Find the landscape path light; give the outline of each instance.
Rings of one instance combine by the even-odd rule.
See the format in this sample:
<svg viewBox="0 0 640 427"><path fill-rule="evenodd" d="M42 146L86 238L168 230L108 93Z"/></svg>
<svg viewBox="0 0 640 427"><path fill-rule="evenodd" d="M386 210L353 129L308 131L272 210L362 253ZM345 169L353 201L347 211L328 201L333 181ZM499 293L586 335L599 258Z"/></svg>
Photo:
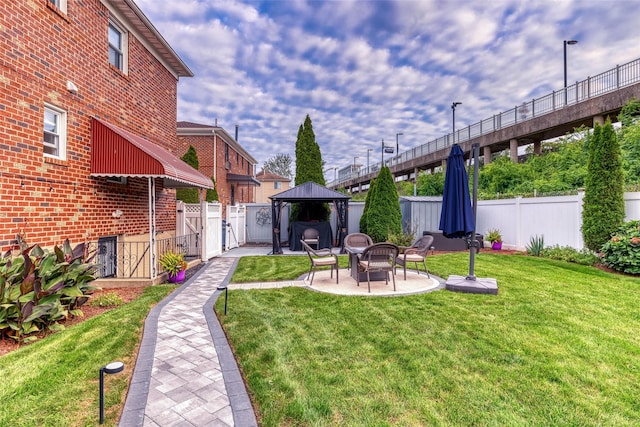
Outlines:
<svg viewBox="0 0 640 427"><path fill-rule="evenodd" d="M116 374L124 370L124 363L119 361L115 361L117 362L112 362L100 368L99 383L99 407L99 423L102 424L104 423L104 374Z"/></svg>

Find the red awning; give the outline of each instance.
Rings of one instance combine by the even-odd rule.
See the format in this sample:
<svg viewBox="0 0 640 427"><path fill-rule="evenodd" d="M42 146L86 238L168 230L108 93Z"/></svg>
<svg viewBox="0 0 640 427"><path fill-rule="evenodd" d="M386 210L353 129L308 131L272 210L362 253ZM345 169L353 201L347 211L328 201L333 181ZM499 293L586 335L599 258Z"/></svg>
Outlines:
<svg viewBox="0 0 640 427"><path fill-rule="evenodd" d="M165 188L193 187L204 188L213 188L212 180L163 148L139 136L96 118L92 118L92 129L91 176L163 178Z"/></svg>

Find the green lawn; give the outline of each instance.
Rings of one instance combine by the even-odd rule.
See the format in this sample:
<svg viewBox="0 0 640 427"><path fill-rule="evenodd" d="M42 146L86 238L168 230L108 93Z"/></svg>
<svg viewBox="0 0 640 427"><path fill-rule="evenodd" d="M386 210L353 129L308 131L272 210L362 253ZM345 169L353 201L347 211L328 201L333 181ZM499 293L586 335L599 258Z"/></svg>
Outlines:
<svg viewBox="0 0 640 427"><path fill-rule="evenodd" d="M98 425L99 405L99 390L98 381L100 368L110 362L118 360L125 362L125 371L119 374L105 376L105 425L115 425L120 411L123 407L126 392L146 316L151 307L168 295L176 286L159 285L147 288L141 297L132 302L90 319L40 341L21 348L0 358L0 426L53 426L81 426Z"/></svg>
<svg viewBox="0 0 640 427"><path fill-rule="evenodd" d="M394 298L378 298L328 295L297 288L229 292L228 315L219 314L259 412L262 425L360 425L373 426L396 425L578 426L599 425L640 425L640 310L638 306L640 283L639 279L609 274L596 269L541 258L483 253L476 258L476 276L497 278L500 292L498 296L463 294L444 291ZM243 257L233 281L291 279L307 271L307 259L288 257ZM450 274L465 275L468 271L468 253L429 256L429 270L445 279ZM215 307L220 314L223 302L220 298Z"/></svg>

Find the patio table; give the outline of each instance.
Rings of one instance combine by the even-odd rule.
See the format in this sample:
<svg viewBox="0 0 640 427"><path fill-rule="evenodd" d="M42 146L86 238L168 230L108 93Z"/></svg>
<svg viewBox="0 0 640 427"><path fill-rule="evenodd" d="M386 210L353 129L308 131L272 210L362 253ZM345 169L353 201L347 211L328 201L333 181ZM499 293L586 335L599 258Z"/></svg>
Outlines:
<svg viewBox="0 0 640 427"><path fill-rule="evenodd" d="M359 257L367 247L351 247L345 246L345 250L349 256L349 265L351 266L350 271L351 276L354 280L358 281L358 273L360 276L359 281L367 281L367 276L366 272L360 271L359 262ZM386 272L379 271L375 271L370 273L370 281L377 281L386 280Z"/></svg>

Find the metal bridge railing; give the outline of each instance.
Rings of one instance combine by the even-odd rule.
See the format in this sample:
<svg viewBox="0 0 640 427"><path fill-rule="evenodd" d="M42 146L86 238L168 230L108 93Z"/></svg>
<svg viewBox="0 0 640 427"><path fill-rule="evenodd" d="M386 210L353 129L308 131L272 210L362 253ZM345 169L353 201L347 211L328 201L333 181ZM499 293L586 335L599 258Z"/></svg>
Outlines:
<svg viewBox="0 0 640 427"><path fill-rule="evenodd" d="M607 93L613 92L623 87L631 85L640 81L640 58L625 64L621 65L597 75L575 83L567 87L538 98L527 101L513 108L455 131L455 141L462 142L544 115ZM408 161L445 149L453 144L453 133L451 133L401 153L396 156L384 161L385 165L390 166ZM381 161L368 167L358 168L350 174L344 174L335 181L327 183L330 187L346 181L380 170Z"/></svg>

